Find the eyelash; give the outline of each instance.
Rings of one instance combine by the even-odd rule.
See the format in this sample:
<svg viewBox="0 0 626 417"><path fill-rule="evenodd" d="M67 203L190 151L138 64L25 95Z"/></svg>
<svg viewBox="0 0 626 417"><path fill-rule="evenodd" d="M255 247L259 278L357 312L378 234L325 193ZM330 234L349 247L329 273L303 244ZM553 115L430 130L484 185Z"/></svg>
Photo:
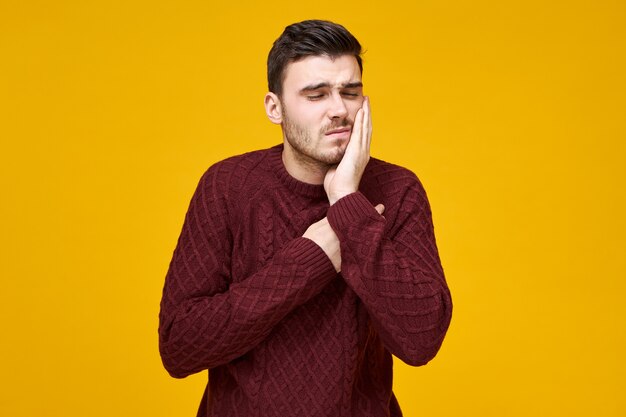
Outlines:
<svg viewBox="0 0 626 417"><path fill-rule="evenodd" d="M324 97L324 95L323 94L319 94L317 95L311 95L307 96L308 99L312 101L318 100ZM354 98L358 97L358 94L356 93L341 93L342 95L347 97L350 98Z"/></svg>

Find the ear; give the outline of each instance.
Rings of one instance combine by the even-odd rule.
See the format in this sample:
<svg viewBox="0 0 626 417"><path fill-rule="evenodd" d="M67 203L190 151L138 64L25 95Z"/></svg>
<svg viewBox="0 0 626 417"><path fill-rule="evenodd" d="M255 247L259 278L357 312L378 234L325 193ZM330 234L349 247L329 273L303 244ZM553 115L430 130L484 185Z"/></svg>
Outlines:
<svg viewBox="0 0 626 417"><path fill-rule="evenodd" d="M265 109L268 117L271 122L275 124L282 124L282 106L279 98L275 93L269 92L265 95L264 102Z"/></svg>

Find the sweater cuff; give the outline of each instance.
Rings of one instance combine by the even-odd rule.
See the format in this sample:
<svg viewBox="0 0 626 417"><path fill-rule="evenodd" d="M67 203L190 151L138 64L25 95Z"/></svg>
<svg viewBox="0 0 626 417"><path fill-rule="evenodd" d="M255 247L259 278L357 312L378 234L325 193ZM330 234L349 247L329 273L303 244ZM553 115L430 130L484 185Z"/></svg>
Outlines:
<svg viewBox="0 0 626 417"><path fill-rule="evenodd" d="M314 272L323 277L334 277L337 273L330 259L322 249L322 248L313 241L307 238L301 237L294 240L290 248L289 255L301 265L305 270Z"/></svg>
<svg viewBox="0 0 626 417"><path fill-rule="evenodd" d="M329 209L327 213L328 220L333 230L337 233L349 226L361 223L368 218L379 220L380 216L372 204L361 192L357 191L342 198L335 202Z"/></svg>

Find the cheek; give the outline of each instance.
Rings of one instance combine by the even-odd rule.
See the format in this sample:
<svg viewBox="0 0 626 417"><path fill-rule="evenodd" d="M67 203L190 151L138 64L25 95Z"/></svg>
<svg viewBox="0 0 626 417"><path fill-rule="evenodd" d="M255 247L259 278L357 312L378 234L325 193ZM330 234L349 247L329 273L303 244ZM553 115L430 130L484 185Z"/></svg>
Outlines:
<svg viewBox="0 0 626 417"><path fill-rule="evenodd" d="M350 101L349 106L348 104L349 117L352 122L354 122L356 115L358 111L362 107L363 99L358 100Z"/></svg>
<svg viewBox="0 0 626 417"><path fill-rule="evenodd" d="M324 113L320 103L314 102L295 102L289 105L287 113L293 120L302 126L312 126L310 127L318 126L323 118Z"/></svg>

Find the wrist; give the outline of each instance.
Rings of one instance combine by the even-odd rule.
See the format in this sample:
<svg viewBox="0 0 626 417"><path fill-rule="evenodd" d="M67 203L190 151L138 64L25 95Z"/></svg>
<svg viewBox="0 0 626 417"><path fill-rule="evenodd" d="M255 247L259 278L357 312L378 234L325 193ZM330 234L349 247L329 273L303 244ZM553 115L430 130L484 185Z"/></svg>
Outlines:
<svg viewBox="0 0 626 417"><path fill-rule="evenodd" d="M377 222L384 219L369 200L360 192L355 192L338 201L330 207L327 213L327 218L329 223L338 236L341 236L347 228L365 224L364 222L372 221L373 220Z"/></svg>
<svg viewBox="0 0 626 417"><path fill-rule="evenodd" d="M355 191L347 191L333 194L328 196L329 202L331 206L341 199L357 191L358 190L353 190Z"/></svg>

